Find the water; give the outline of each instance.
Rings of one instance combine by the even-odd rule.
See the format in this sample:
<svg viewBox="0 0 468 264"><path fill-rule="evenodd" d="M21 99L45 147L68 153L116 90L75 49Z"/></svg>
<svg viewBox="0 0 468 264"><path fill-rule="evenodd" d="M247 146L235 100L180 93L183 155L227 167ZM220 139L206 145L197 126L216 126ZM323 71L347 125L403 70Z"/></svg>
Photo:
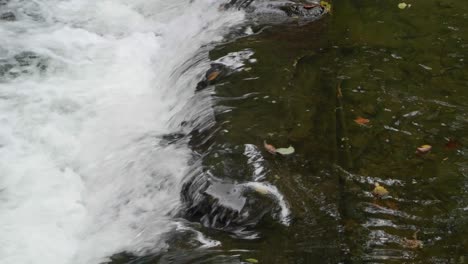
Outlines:
<svg viewBox="0 0 468 264"><path fill-rule="evenodd" d="M170 215L179 207L181 182L190 167L191 152L185 140L175 144L161 144L163 136L183 130L175 120L186 118L186 112L198 112L209 106L199 106L190 104L196 84L208 66L208 52L213 42L221 41L229 29L243 21L243 13L236 11L220 11L217 1L91 1L83 0L61 1L33 1L11 0L0 10L14 12L17 21L1 21L2 46L0 50L1 71L0 88L0 191L0 242L0 263L98 263L114 253L125 251L141 254L156 251L166 247L161 235L180 226Z"/></svg>
<svg viewBox="0 0 468 264"><path fill-rule="evenodd" d="M467 241L467 146L467 35L465 24L468 17L467 1L411 1L412 7L402 11L394 1L367 1L333 0L333 14L306 25L296 21L286 25L267 28L253 27L254 34L235 43L223 46L212 52L213 58L246 47L255 52L256 64L250 66L252 70L229 76L222 85L217 86L218 106L233 111L217 113L219 131L208 150L212 158L206 161L207 167L217 167L220 159L225 161L230 177L240 178L250 173L244 167L246 162L241 150L246 143L261 148L263 178L276 186L291 207L291 224L287 227L264 222L256 228L261 231L260 239L248 242L218 236L224 254L237 255L240 261L253 257L263 263L466 263ZM263 140L278 147L295 146L296 153L287 157L274 156L263 149ZM391 195L384 199L375 198L371 193L376 182L388 189ZM416 155L416 147L429 143L434 149L427 155ZM371 121L367 126L358 125L354 120L363 116Z"/></svg>
<svg viewBox="0 0 468 264"><path fill-rule="evenodd" d="M287 15L278 9L286 1L243 1L245 10L219 8L219 1L81 1L11 1L0 9L13 10L19 21L2 23L0 29L6 44L0 48L0 213L0 263L78 263L242 263L252 257L263 263L466 263L468 249L467 144L468 74L466 65L468 5L466 1L413 0L409 9L401 10L394 1L333 0L333 13L307 19ZM264 141L279 147L293 146L296 152L289 156L272 155L264 149ZM375 182L389 190L389 196L383 199L372 196ZM431 144L432 152L418 156L415 149L424 144ZM361 117L371 120L367 126L358 125L354 120ZM213 72L218 72L213 81L207 81Z"/></svg>

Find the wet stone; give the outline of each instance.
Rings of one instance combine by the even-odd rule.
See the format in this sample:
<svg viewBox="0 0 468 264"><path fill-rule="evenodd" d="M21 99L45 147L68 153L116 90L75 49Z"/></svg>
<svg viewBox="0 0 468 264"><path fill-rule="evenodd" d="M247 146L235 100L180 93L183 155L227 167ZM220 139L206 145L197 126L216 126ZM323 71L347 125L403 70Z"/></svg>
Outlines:
<svg viewBox="0 0 468 264"><path fill-rule="evenodd" d="M231 0L227 5L226 3L225 8L235 7L240 9L241 8L245 8L247 7L255 1L253 0Z"/></svg>
<svg viewBox="0 0 468 264"><path fill-rule="evenodd" d="M210 67L205 74L205 75L204 79L197 84L196 91L198 91L202 90L206 88L210 85L214 84L224 77L231 73L231 72L228 67L227 68L224 64L218 63L212 63Z"/></svg>
<svg viewBox="0 0 468 264"><path fill-rule="evenodd" d="M304 5L286 5L279 8L286 13L286 15L290 17L294 17L306 19L313 19L317 18L321 15L323 14L324 10L323 8L319 6L311 8L305 8Z"/></svg>
<svg viewBox="0 0 468 264"><path fill-rule="evenodd" d="M15 21L16 19L16 17L13 12L7 12L0 14L0 20L9 21ZM1 6L1 2L0 4Z"/></svg>
<svg viewBox="0 0 468 264"><path fill-rule="evenodd" d="M239 233L239 230L245 230L245 228L252 227L256 225L268 215L272 215L276 207L274 201L264 195L260 194L253 189L242 184L223 181L219 179L208 177L202 175L195 178L184 186L182 193L182 199L186 207L184 214L189 220L198 221L206 227L227 231L241 236L246 233L243 231Z"/></svg>

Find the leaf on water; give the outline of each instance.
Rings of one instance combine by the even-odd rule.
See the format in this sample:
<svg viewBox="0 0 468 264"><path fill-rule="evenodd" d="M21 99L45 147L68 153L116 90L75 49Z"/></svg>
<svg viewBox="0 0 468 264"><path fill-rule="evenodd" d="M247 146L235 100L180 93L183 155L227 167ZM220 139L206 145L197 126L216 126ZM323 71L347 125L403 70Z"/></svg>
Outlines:
<svg viewBox="0 0 468 264"><path fill-rule="evenodd" d="M319 4L306 4L302 6L304 7L302 8L306 9L310 9L320 6Z"/></svg>
<svg viewBox="0 0 468 264"><path fill-rule="evenodd" d="M246 259L247 262L252 263L258 263L260 262L256 259L252 258L250 258Z"/></svg>
<svg viewBox="0 0 468 264"><path fill-rule="evenodd" d="M220 72L218 71L214 71L212 72L207 76L207 80L209 81L213 81L214 80L219 76Z"/></svg>
<svg viewBox="0 0 468 264"><path fill-rule="evenodd" d="M360 125L367 125L370 121L371 120L358 116L360 117L358 117L353 121L356 123Z"/></svg>
<svg viewBox="0 0 468 264"><path fill-rule="evenodd" d="M272 145L265 142L267 141L264 141L264 147L268 152L272 154L276 154L276 148Z"/></svg>
<svg viewBox="0 0 468 264"><path fill-rule="evenodd" d="M342 98L343 97L342 92L340 87L338 87L337 90L337 96L338 98Z"/></svg>
<svg viewBox="0 0 468 264"><path fill-rule="evenodd" d="M421 240L414 239L410 239L404 238L404 240L402 242L403 247L412 249L421 248L423 247L423 244Z"/></svg>
<svg viewBox="0 0 468 264"><path fill-rule="evenodd" d="M327 13L331 13L332 8L331 4L325 1L320 1L320 5Z"/></svg>
<svg viewBox="0 0 468 264"><path fill-rule="evenodd" d="M382 186L381 187L379 183L375 183L375 187L372 192L374 196L380 197L384 197L388 195L389 193L387 189Z"/></svg>
<svg viewBox="0 0 468 264"><path fill-rule="evenodd" d="M429 145L425 144L427 145L423 145L419 147L418 146L416 153L419 154L425 154L431 151L432 147L433 146Z"/></svg>
<svg viewBox="0 0 468 264"><path fill-rule="evenodd" d="M410 248L412 249L421 248L423 247L423 243L422 241L417 239L417 234L419 231L418 229L413 235L413 239L409 239L405 238L403 239L402 244L405 248Z"/></svg>
<svg viewBox="0 0 468 264"><path fill-rule="evenodd" d="M269 193L268 189L264 187L257 186L253 188L255 189L254 190L260 194L265 195L267 195Z"/></svg>
<svg viewBox="0 0 468 264"><path fill-rule="evenodd" d="M276 149L276 153L278 153L282 155L289 155L294 153L295 151L294 147L290 146L287 148L280 148Z"/></svg>
<svg viewBox="0 0 468 264"><path fill-rule="evenodd" d="M398 5L399 10L400 9L404 9L408 7L408 6L409 5L404 2L400 3Z"/></svg>

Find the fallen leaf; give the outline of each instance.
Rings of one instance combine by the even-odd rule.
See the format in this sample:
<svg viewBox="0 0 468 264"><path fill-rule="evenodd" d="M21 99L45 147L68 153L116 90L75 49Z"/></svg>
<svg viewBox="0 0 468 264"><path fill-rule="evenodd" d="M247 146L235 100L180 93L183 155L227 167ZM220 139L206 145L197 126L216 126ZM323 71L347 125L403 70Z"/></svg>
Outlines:
<svg viewBox="0 0 468 264"><path fill-rule="evenodd" d="M421 240L411 239L404 238L404 240L402 242L403 247L412 249L421 248L423 247L423 244Z"/></svg>
<svg viewBox="0 0 468 264"><path fill-rule="evenodd" d="M256 259L252 258L250 258L246 259L247 262L252 263L258 263L260 262Z"/></svg>
<svg viewBox="0 0 468 264"><path fill-rule="evenodd" d="M265 140L264 142L264 147L268 152L272 154L276 154L276 149L273 145L265 143L267 142Z"/></svg>
<svg viewBox="0 0 468 264"><path fill-rule="evenodd" d="M325 1L320 1L320 5L327 13L331 13L332 8L331 4Z"/></svg>
<svg viewBox="0 0 468 264"><path fill-rule="evenodd" d="M409 248L413 249L417 248L421 248L423 247L423 243L422 241L417 239L417 234L419 231L418 229L413 235L413 239L409 239L405 238L403 239L402 244L405 248Z"/></svg>
<svg viewBox="0 0 468 264"><path fill-rule="evenodd" d="M287 148L278 148L276 149L276 153L278 153L282 155L289 155L294 153L295 151L294 147L290 146Z"/></svg>
<svg viewBox="0 0 468 264"><path fill-rule="evenodd" d="M213 81L214 80L219 76L220 72L218 71L214 71L212 72L207 76L207 80L209 81Z"/></svg>
<svg viewBox="0 0 468 264"><path fill-rule="evenodd" d="M269 192L270 191L266 188L262 186L263 187L257 186L256 187L255 185L254 190L260 194L265 195L267 195Z"/></svg>
<svg viewBox="0 0 468 264"><path fill-rule="evenodd" d="M433 146L429 145L425 144L427 145L423 145L419 147L418 146L416 153L419 154L425 154L431 151L432 147Z"/></svg>
<svg viewBox="0 0 468 264"><path fill-rule="evenodd" d="M384 197L388 195L389 194L388 190L386 190L382 185L381 187L379 183L375 183L375 187L372 192L374 196L380 197Z"/></svg>
<svg viewBox="0 0 468 264"><path fill-rule="evenodd" d="M358 117L353 121L356 123L360 125L367 125L370 121L371 120L358 116L360 117Z"/></svg>
<svg viewBox="0 0 468 264"><path fill-rule="evenodd" d="M408 7L408 5L404 2L400 3L398 5L399 10L400 9L404 9Z"/></svg>
<svg viewBox="0 0 468 264"><path fill-rule="evenodd" d="M311 9L321 5L317 4L306 4L302 6L304 7L302 8L307 9Z"/></svg>
<svg viewBox="0 0 468 264"><path fill-rule="evenodd" d="M341 88L338 88L337 91L337 96L338 98L342 98L343 96L341 90Z"/></svg>

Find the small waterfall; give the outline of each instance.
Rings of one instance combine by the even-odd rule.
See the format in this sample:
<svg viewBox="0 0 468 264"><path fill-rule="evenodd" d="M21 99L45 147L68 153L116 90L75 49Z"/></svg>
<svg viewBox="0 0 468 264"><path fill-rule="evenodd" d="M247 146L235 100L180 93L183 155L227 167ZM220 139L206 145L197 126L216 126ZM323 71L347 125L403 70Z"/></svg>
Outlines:
<svg viewBox="0 0 468 264"><path fill-rule="evenodd" d="M162 234L181 227L171 216L180 205L180 192L183 178L191 167L192 154L186 139L176 137L191 130L198 123L193 120L209 120L211 105L207 94L195 94L195 87L209 66L208 53L213 43L222 41L228 30L244 21L242 11L219 9L221 2L213 0L109 0L101 1L79 0L13 0L1 2L0 12L11 12L15 18L0 23L2 42L0 49L0 204L0 263L98 263L115 253L126 251L135 254L142 254L165 248Z"/></svg>

